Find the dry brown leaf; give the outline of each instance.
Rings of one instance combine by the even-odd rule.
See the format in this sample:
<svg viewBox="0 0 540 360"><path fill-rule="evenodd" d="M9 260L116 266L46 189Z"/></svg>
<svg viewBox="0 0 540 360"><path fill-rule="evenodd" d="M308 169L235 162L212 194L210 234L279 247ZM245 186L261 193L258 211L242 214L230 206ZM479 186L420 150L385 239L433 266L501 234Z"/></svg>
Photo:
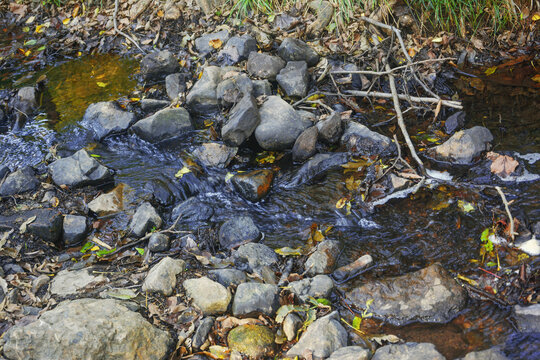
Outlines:
<svg viewBox="0 0 540 360"><path fill-rule="evenodd" d="M223 44L221 40L219 39L214 39L209 41L209 45L215 49L220 49Z"/></svg>
<svg viewBox="0 0 540 360"><path fill-rule="evenodd" d="M502 155L494 153L490 153L490 157L487 158L493 161L490 167L491 172L500 176L505 177L513 173L519 164L520 163L511 157L506 155ZM491 154L499 155L495 157Z"/></svg>
<svg viewBox="0 0 540 360"><path fill-rule="evenodd" d="M19 20L26 15L27 9L27 5L19 4L15 2L13 2L9 4L9 10L16 15L20 16L19 17Z"/></svg>

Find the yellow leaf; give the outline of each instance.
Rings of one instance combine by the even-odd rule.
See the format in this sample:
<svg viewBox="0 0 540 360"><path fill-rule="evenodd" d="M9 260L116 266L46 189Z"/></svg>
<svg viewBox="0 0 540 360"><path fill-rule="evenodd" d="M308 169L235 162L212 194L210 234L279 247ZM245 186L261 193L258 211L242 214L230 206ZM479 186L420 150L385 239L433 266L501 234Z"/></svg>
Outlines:
<svg viewBox="0 0 540 360"><path fill-rule="evenodd" d="M24 52L24 56L27 57L31 54L31 50L28 50Z"/></svg>
<svg viewBox="0 0 540 360"><path fill-rule="evenodd" d="M535 22L539 20L540 20L540 15L539 13L535 13L532 18L532 21Z"/></svg>
<svg viewBox="0 0 540 360"><path fill-rule="evenodd" d="M192 171L187 167L185 165L183 168L178 171L175 175L175 177L180 178L181 178L186 174Z"/></svg>
<svg viewBox="0 0 540 360"><path fill-rule="evenodd" d="M352 208L350 201L347 201L346 206L346 215L350 215L351 213L351 206Z"/></svg>
<svg viewBox="0 0 540 360"><path fill-rule="evenodd" d="M214 39L209 41L209 45L215 49L219 49L222 45L223 44L221 40L219 39Z"/></svg>
<svg viewBox="0 0 540 360"><path fill-rule="evenodd" d="M318 230L314 233L313 238L313 240L317 242L319 242L323 241L325 237L324 236L320 230Z"/></svg>
<svg viewBox="0 0 540 360"><path fill-rule="evenodd" d="M306 99L308 101L314 101L325 97L325 95L323 94L315 94L311 96Z"/></svg>
<svg viewBox="0 0 540 360"><path fill-rule="evenodd" d="M100 247L96 245L94 246L89 250L93 251L97 251L100 250Z"/></svg>
<svg viewBox="0 0 540 360"><path fill-rule="evenodd" d="M53 197L51 200L52 206L54 208L56 208L59 204L59 199L57 197Z"/></svg>
<svg viewBox="0 0 540 360"><path fill-rule="evenodd" d="M473 204L462 200L458 200L458 206L463 212L467 213L475 210L475 208Z"/></svg>
<svg viewBox="0 0 540 360"><path fill-rule="evenodd" d="M540 82L540 74L535 74L537 75L533 76L532 80L536 82Z"/></svg>
<svg viewBox="0 0 540 360"><path fill-rule="evenodd" d="M131 100L129 101L134 102L138 102L142 99L134 97L133 97L129 99Z"/></svg>
<svg viewBox="0 0 540 360"><path fill-rule="evenodd" d="M70 18L67 18L62 21L63 25L68 25L70 22Z"/></svg>
<svg viewBox="0 0 540 360"><path fill-rule="evenodd" d="M344 207L347 202L347 198L343 197L344 198L340 198L337 202L336 205L335 205L337 209L340 209Z"/></svg>
<svg viewBox="0 0 540 360"><path fill-rule="evenodd" d="M109 83L97 82L96 83L99 87L103 87L103 88L107 86L108 84Z"/></svg>
<svg viewBox="0 0 540 360"><path fill-rule="evenodd" d="M466 277L462 275L458 274L457 277L458 278L468 283L473 286L478 286L478 283L474 280Z"/></svg>
<svg viewBox="0 0 540 360"><path fill-rule="evenodd" d="M157 15L159 17L164 17L164 13L163 10L158 10Z"/></svg>
<svg viewBox="0 0 540 360"><path fill-rule="evenodd" d="M37 25L35 31L35 33L42 33L44 29L45 25L46 24L41 24L43 25Z"/></svg>
<svg viewBox="0 0 540 360"><path fill-rule="evenodd" d="M485 70L485 74L488 76L493 74L498 69L496 68L498 67L494 66L492 67L491 67Z"/></svg>
<svg viewBox="0 0 540 360"><path fill-rule="evenodd" d="M233 174L229 172L228 172L225 177L225 182L227 182L235 175Z"/></svg>
<svg viewBox="0 0 540 360"><path fill-rule="evenodd" d="M79 51L77 54L78 57L82 56L82 52Z"/></svg>
<svg viewBox="0 0 540 360"><path fill-rule="evenodd" d="M299 256L303 255L303 248L301 247L294 248L288 247L282 247L284 248L275 249L275 252L280 255L283 256Z"/></svg>

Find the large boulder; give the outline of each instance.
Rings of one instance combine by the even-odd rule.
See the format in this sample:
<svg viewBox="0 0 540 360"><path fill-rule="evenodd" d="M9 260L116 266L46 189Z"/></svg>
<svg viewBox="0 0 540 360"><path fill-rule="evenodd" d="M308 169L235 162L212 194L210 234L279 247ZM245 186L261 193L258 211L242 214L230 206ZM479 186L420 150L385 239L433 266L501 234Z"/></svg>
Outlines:
<svg viewBox="0 0 540 360"><path fill-rule="evenodd" d="M259 112L260 116L260 123L255 130L255 136L260 146L266 150L283 150L292 147L298 137L302 132L306 128L299 114L294 109L294 108L278 96L270 96L267 100L261 107Z"/></svg>
<svg viewBox="0 0 540 360"><path fill-rule="evenodd" d="M289 62L292 61L305 61L309 67L315 66L319 60L319 56L315 50L314 50L301 40L294 38L285 38L278 49L278 53L280 57Z"/></svg>
<svg viewBox="0 0 540 360"><path fill-rule="evenodd" d="M251 95L247 94L242 97L242 99L231 109L228 121L223 125L221 133L224 142L232 146L239 146L253 134L260 121L259 113L255 98Z"/></svg>
<svg viewBox="0 0 540 360"><path fill-rule="evenodd" d="M374 155L387 156L393 154L397 149L390 138L370 130L364 125L351 121L346 128L341 138L341 144L345 145L349 152L355 155L368 156Z"/></svg>
<svg viewBox="0 0 540 360"><path fill-rule="evenodd" d="M125 132L136 120L136 114L122 110L115 102L98 102L88 106L82 120L81 125L93 132L94 139L99 141L108 136Z"/></svg>
<svg viewBox="0 0 540 360"><path fill-rule="evenodd" d="M203 71L201 78L198 80L190 91L186 98L186 102L189 109L194 113L202 115L217 111L219 108L219 103L216 90L218 85L221 81L221 68L216 66L208 66Z"/></svg>
<svg viewBox="0 0 540 360"><path fill-rule="evenodd" d="M286 63L285 61L278 57L263 53L258 53L254 51L249 54L247 65L247 71L251 76L263 79L275 79L280 70L285 67Z"/></svg>
<svg viewBox="0 0 540 360"><path fill-rule="evenodd" d="M440 264L434 264L421 270L396 277L382 280L373 280L353 289L347 293L347 298L360 308L364 307L368 300L373 300L370 310L375 316L380 317L391 323L399 326L413 321L424 322L446 322L452 319L465 305L467 298L466 292Z"/></svg>
<svg viewBox="0 0 540 360"><path fill-rule="evenodd" d="M487 128L480 126L476 126L469 129L456 132L452 137L442 144L437 146L430 150L430 153L436 157L443 160L458 164L469 164L484 151L488 150L493 137L491 133Z"/></svg>
<svg viewBox="0 0 540 360"><path fill-rule="evenodd" d="M132 129L138 136L147 141L154 143L178 137L193 129L190 116L187 110L183 108L168 108L159 111L152 115L139 121L133 125Z"/></svg>
<svg viewBox="0 0 540 360"><path fill-rule="evenodd" d="M0 196L9 196L22 193L33 190L37 189L40 183L36 177L34 170L30 167L24 167L13 172L7 176L3 182L0 187ZM2 177L0 181L4 178Z"/></svg>
<svg viewBox="0 0 540 360"><path fill-rule="evenodd" d="M23 360L32 359L39 360L62 359L105 359L116 360L137 359L160 360L165 358L173 341L168 333L154 327L138 313L132 310L137 306L132 303L109 299L79 299L79 300L61 302L55 309L44 312L38 320L25 325L16 325L6 332L2 339L4 355L10 360Z"/></svg>
<svg viewBox="0 0 540 360"><path fill-rule="evenodd" d="M309 82L309 75L307 69L307 65L305 61L289 61L276 77L277 81L288 97L303 97L307 94Z"/></svg>
<svg viewBox="0 0 540 360"><path fill-rule="evenodd" d="M404 360L416 360L420 359L439 360L445 360L445 357L436 350L434 345L429 343L414 343L399 344L391 344L383 346L377 350L371 360L393 360L397 359Z"/></svg>
<svg viewBox="0 0 540 360"><path fill-rule="evenodd" d="M164 79L168 75L174 73L178 71L180 67L178 61L171 52L167 50L164 50L151 53L145 56L141 62L140 71L145 81L155 80L156 81Z"/></svg>
<svg viewBox="0 0 540 360"><path fill-rule="evenodd" d="M59 186L64 185L74 187L98 184L110 180L113 174L113 171L103 165L93 157L91 157L83 148L71 156L57 160L49 165L49 171L55 184Z"/></svg>

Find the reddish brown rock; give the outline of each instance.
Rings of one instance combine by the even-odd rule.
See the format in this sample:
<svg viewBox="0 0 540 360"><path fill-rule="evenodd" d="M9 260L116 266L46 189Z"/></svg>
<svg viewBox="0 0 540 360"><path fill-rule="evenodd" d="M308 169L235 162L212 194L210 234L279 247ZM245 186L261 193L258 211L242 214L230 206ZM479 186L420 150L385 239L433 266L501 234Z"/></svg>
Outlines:
<svg viewBox="0 0 540 360"><path fill-rule="evenodd" d="M231 180L234 188L242 197L250 201L255 202L259 201L267 195L270 190L274 175L272 170L256 170L249 172L235 175Z"/></svg>

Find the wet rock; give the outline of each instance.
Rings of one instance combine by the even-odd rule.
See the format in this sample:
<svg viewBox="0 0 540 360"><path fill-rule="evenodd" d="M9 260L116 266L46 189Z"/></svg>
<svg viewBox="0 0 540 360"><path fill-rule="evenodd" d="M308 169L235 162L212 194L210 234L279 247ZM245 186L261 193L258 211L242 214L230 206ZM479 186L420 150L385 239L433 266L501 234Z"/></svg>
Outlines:
<svg viewBox="0 0 540 360"><path fill-rule="evenodd" d="M256 40L247 34L243 34L245 35L231 37L227 42L227 43L219 53L218 58L219 59L226 62L228 64L235 64L240 61L247 59L250 53L257 50L257 44Z"/></svg>
<svg viewBox="0 0 540 360"><path fill-rule="evenodd" d="M309 297L318 298L328 298L330 295L334 287L334 283L330 277L326 275L317 275L312 278L307 278L297 281L291 282L288 286L290 291L298 296L301 300L306 301Z"/></svg>
<svg viewBox="0 0 540 360"><path fill-rule="evenodd" d="M209 333L212 328L214 324L214 318L212 317L205 317L205 318L201 320L193 337L192 344L194 348L198 349L203 345L207 338Z"/></svg>
<svg viewBox="0 0 540 360"><path fill-rule="evenodd" d="M83 148L71 156L57 160L50 164L48 168L54 183L59 186L64 185L71 187L77 187L102 183L111 179L114 171L104 166L98 161L92 157Z"/></svg>
<svg viewBox="0 0 540 360"><path fill-rule="evenodd" d="M172 100L176 99L180 93L183 93L186 89L186 82L189 76L187 74L179 73L169 74L165 79L165 86L168 97Z"/></svg>
<svg viewBox="0 0 540 360"><path fill-rule="evenodd" d="M326 142L330 144L334 144L338 142L343 132L342 127L341 117L339 113L334 112L326 119L316 124L319 130L320 138Z"/></svg>
<svg viewBox="0 0 540 360"><path fill-rule="evenodd" d="M340 251L339 244L337 241L329 240L325 240L317 245L316 250L308 258L305 264L306 273L310 275L321 274L326 274L331 273L333 269Z"/></svg>
<svg viewBox="0 0 540 360"><path fill-rule="evenodd" d="M218 269L209 271L209 276L224 286L228 287L232 285L236 286L247 281L247 276L243 271L235 269Z"/></svg>
<svg viewBox="0 0 540 360"><path fill-rule="evenodd" d="M124 185L120 184L109 192L104 194L100 195L94 199L88 204L88 208L93 212L99 216L109 215L115 213L122 211L124 210L123 201L123 195Z"/></svg>
<svg viewBox="0 0 540 360"><path fill-rule="evenodd" d="M80 299L72 301L64 301L52 310L45 311L38 320L26 325L18 325L13 327L5 333L2 339L4 354L9 360L20 360L33 359L38 360L61 359L137 359L160 360L165 359L169 348L174 342L167 332L155 328L138 313L134 311L134 304L112 299L99 300L93 299Z"/></svg>
<svg viewBox="0 0 540 360"><path fill-rule="evenodd" d="M317 140L319 132L316 126L312 126L302 132L295 142L292 150L292 154L293 160L299 162L303 162L308 159L316 153L316 148Z"/></svg>
<svg viewBox="0 0 540 360"><path fill-rule="evenodd" d="M241 283L237 288L232 307L233 316L246 316L255 315L260 313L265 314L270 316L276 311L279 306L279 289L276 285L256 283Z"/></svg>
<svg viewBox="0 0 540 360"><path fill-rule="evenodd" d="M152 115L137 122L132 126L132 130L140 137L145 140L154 143L178 137L193 129L189 113L183 108L168 108L159 111Z"/></svg>
<svg viewBox="0 0 540 360"><path fill-rule="evenodd" d="M141 62L140 71L143 77L144 81L148 81L153 80L158 81L164 79L168 75L177 72L179 69L179 64L177 60L171 52L167 50L157 51L149 54L145 56Z"/></svg>
<svg viewBox="0 0 540 360"><path fill-rule="evenodd" d="M162 223L162 219L151 204L147 202L145 202L139 205L129 225L129 230L137 237L141 237L145 235L147 231L151 230L153 228L159 229Z"/></svg>
<svg viewBox="0 0 540 360"><path fill-rule="evenodd" d="M249 243L241 246L234 252L233 257L236 263L247 263L249 267L253 271L259 269L266 266L272 266L278 262L278 258L275 252L267 246L263 244L255 243Z"/></svg>
<svg viewBox="0 0 540 360"><path fill-rule="evenodd" d="M445 121L445 132L448 134L452 134L457 130L461 129L464 126L465 122L465 118L466 114L462 111L458 111L448 117Z"/></svg>
<svg viewBox="0 0 540 360"><path fill-rule="evenodd" d="M65 270L60 271L52 280L50 284L50 294L65 297L71 295L77 294L79 291L91 286L93 284L99 284L107 282L109 280L102 275L95 276L90 274L88 269L84 269L75 271Z"/></svg>
<svg viewBox="0 0 540 360"><path fill-rule="evenodd" d="M319 61L319 56L315 50L314 50L301 40L294 38L285 38L278 49L278 53L280 57L288 62L295 61L305 61L309 67L315 66Z"/></svg>
<svg viewBox="0 0 540 360"><path fill-rule="evenodd" d="M371 265L373 261L372 255L367 254L362 256L353 262L339 268L332 273L333 277L338 281L343 281L350 278L354 276L364 269Z"/></svg>
<svg viewBox="0 0 540 360"><path fill-rule="evenodd" d="M469 164L483 152L489 149L490 143L493 139L491 132L487 128L480 126L475 126L475 127L465 130L458 131L444 143L431 149L430 148L430 153L443 160L458 164Z"/></svg>
<svg viewBox="0 0 540 360"><path fill-rule="evenodd" d="M242 325L235 328L230 331L227 337L227 340L230 350L237 351L247 356L251 359L260 359L267 358L267 356L272 354L274 343L274 334L268 327L260 325L246 324L247 325Z"/></svg>
<svg viewBox="0 0 540 360"><path fill-rule="evenodd" d="M256 241L260 236L260 232L259 230L251 218L247 216L237 216L223 223L219 231L219 240L222 247L227 249L231 249L252 241Z"/></svg>
<svg viewBox="0 0 540 360"><path fill-rule="evenodd" d="M216 90L218 85L221 81L221 68L214 66L208 66L203 71L202 77L198 80L190 91L186 98L186 102L190 111L202 115L211 113L219 110L219 103Z"/></svg>
<svg viewBox="0 0 540 360"><path fill-rule="evenodd" d="M272 95L272 88L270 82L267 80L254 80L253 82L252 80L253 88L253 93L252 93L255 98L257 98L260 96L264 95L268 96Z"/></svg>
<svg viewBox="0 0 540 360"><path fill-rule="evenodd" d="M231 178L231 182L235 190L245 199L254 202L260 201L267 195L271 188L274 175L273 170L255 170L247 173L240 173L235 175Z"/></svg>
<svg viewBox="0 0 540 360"><path fill-rule="evenodd" d="M360 346L348 346L337 350L333 352L327 360L367 360L371 359L371 351Z"/></svg>
<svg viewBox="0 0 540 360"><path fill-rule="evenodd" d="M259 124L260 120L258 108L254 97L250 95L245 95L232 109L230 112L229 118L223 127L221 133L224 142L232 146L239 146L252 135L256 128Z"/></svg>
<svg viewBox="0 0 540 360"><path fill-rule="evenodd" d="M297 315L294 313L289 313L285 318L282 325L283 332L285 335L288 341L293 341L296 337L298 331L302 326L303 322L301 318Z"/></svg>
<svg viewBox="0 0 540 360"><path fill-rule="evenodd" d="M0 179L2 179L2 180L8 175L10 171L8 167L3 165L0 165Z"/></svg>
<svg viewBox="0 0 540 360"><path fill-rule="evenodd" d="M22 193L33 190L37 189L40 183L36 177L34 170L28 166L21 169L16 170L7 176L3 182L0 187L0 196L9 196ZM0 181L2 181L3 177L1 177Z"/></svg>
<svg viewBox="0 0 540 360"><path fill-rule="evenodd" d="M404 360L431 359L429 360L445 360L445 357L438 352L433 344L427 343L416 343L411 342L403 344L392 344L384 346L378 349L377 350L371 360L393 360L397 359Z"/></svg>
<svg viewBox="0 0 540 360"><path fill-rule="evenodd" d="M157 292L167 296L172 294L173 290L176 286L176 276L185 270L185 262L180 259L173 259L169 257L165 257L157 264L151 268L142 286L142 292Z"/></svg>
<svg viewBox="0 0 540 360"><path fill-rule="evenodd" d="M291 147L295 142L297 138L305 128L298 113L286 102L278 96L270 96L267 100L261 107L259 112L260 116L260 123L255 130L255 136L258 143L264 150L283 150Z"/></svg>
<svg viewBox="0 0 540 360"><path fill-rule="evenodd" d="M370 311L376 316L381 317L393 324L399 326L412 321L427 322L446 322L452 319L465 305L467 297L465 291L440 264L434 264L421 270L393 278L367 282L347 293L347 298L354 302L357 306L362 307L368 300L373 299Z"/></svg>
<svg viewBox="0 0 540 360"><path fill-rule="evenodd" d="M514 306L514 314L519 330L523 332L540 332L540 304L532 304L534 305L522 306L518 305Z"/></svg>
<svg viewBox="0 0 540 360"><path fill-rule="evenodd" d="M505 355L501 346L497 346L481 351L477 351L468 353L465 357L458 359L461 360L508 360L509 358Z"/></svg>
<svg viewBox="0 0 540 360"><path fill-rule="evenodd" d="M89 229L86 217L82 216L74 215L65 215L63 222L63 237L65 245L68 246L76 245L85 239Z"/></svg>
<svg viewBox="0 0 540 360"><path fill-rule="evenodd" d="M149 250L155 253L156 252L160 252L168 250L170 241L168 236L164 234L160 233L153 233L150 237L148 244L148 250Z"/></svg>
<svg viewBox="0 0 540 360"><path fill-rule="evenodd" d="M231 294L224 286L205 277L195 279L189 279L184 281L183 285L186 291L187 296L193 300L193 304L197 306L206 315L220 314L226 312L231 299Z"/></svg>
<svg viewBox="0 0 540 360"><path fill-rule="evenodd" d="M169 101L164 100L152 99L141 99L139 103L142 110L146 113L153 113L162 109L170 105Z"/></svg>
<svg viewBox="0 0 540 360"><path fill-rule="evenodd" d="M34 221L27 225L27 232L44 240L59 244L61 239L62 231L63 217L59 210L51 209L36 209L26 213L28 218L34 216L36 217Z"/></svg>
<svg viewBox="0 0 540 360"><path fill-rule="evenodd" d="M335 311L330 314L314 321L301 336L299 340L287 353L287 357L303 356L308 353L313 354L313 359L318 360L329 357L335 351L347 345L347 332L340 323L339 313Z"/></svg>
<svg viewBox="0 0 540 360"><path fill-rule="evenodd" d="M334 153L330 154L317 154L314 156L301 167L291 180L285 187L291 188L308 183L313 183L321 178L328 171L341 168L341 165L347 162L349 156L345 153Z"/></svg>
<svg viewBox="0 0 540 360"><path fill-rule="evenodd" d="M226 44L229 39L230 35L228 30L221 30L221 31L213 33L203 35L195 40L195 47L202 57L203 56L208 54L215 50L214 46L212 44L216 45L218 48ZM221 46L217 46L218 44Z"/></svg>
<svg viewBox="0 0 540 360"><path fill-rule="evenodd" d="M144 188L146 192L150 194L156 202L162 205L168 206L173 204L175 199L175 194L173 185L166 181L159 179L152 179L151 182L145 184Z"/></svg>
<svg viewBox="0 0 540 360"><path fill-rule="evenodd" d="M191 223L197 225L203 223L207 221L212 217L214 213L214 209L209 205L203 202L195 197L193 197L177 205L173 210L171 215L171 219L175 222L178 217L180 217L178 224L187 223Z"/></svg>
<svg viewBox="0 0 540 360"><path fill-rule="evenodd" d="M396 152L397 148L390 138L370 130L366 126L350 121L341 138L341 144L345 146L351 154L367 156L376 155L387 156Z"/></svg>
<svg viewBox="0 0 540 360"><path fill-rule="evenodd" d="M396 191L407 187L411 184L411 180L396 175L392 173L390 175L389 173L389 178L390 184L393 190Z"/></svg>
<svg viewBox="0 0 540 360"><path fill-rule="evenodd" d="M285 61L278 57L263 53L258 53L254 51L249 54L247 65L247 71L251 76L263 79L275 79L280 70L285 67L286 63Z"/></svg>
<svg viewBox="0 0 540 360"><path fill-rule="evenodd" d="M13 103L13 107L16 111L15 112L15 123L12 130L16 131L22 129L25 125L30 115L38 108L37 97L38 93L35 87L24 87L19 89L14 99Z"/></svg>
<svg viewBox="0 0 540 360"><path fill-rule="evenodd" d="M203 165L208 167L212 167L223 168L227 167L238 151L238 147L228 147L228 146L216 143L204 143L193 151L194 157Z"/></svg>
<svg viewBox="0 0 540 360"><path fill-rule="evenodd" d="M125 132L136 120L136 114L122 110L115 102L98 102L88 106L81 122L82 126L93 132L95 140L100 141L108 136Z"/></svg>
<svg viewBox="0 0 540 360"><path fill-rule="evenodd" d="M216 95L220 104L225 107L229 107L240 102L243 97L246 96L251 95L253 91L253 84L250 78L246 74L240 73L235 73L237 74L232 76L225 79L219 83L216 89Z"/></svg>
<svg viewBox="0 0 540 360"><path fill-rule="evenodd" d="M276 77L277 81L286 94L290 97L303 97L307 94L309 82L309 75L307 69L307 65L305 61L290 61L279 73Z"/></svg>

